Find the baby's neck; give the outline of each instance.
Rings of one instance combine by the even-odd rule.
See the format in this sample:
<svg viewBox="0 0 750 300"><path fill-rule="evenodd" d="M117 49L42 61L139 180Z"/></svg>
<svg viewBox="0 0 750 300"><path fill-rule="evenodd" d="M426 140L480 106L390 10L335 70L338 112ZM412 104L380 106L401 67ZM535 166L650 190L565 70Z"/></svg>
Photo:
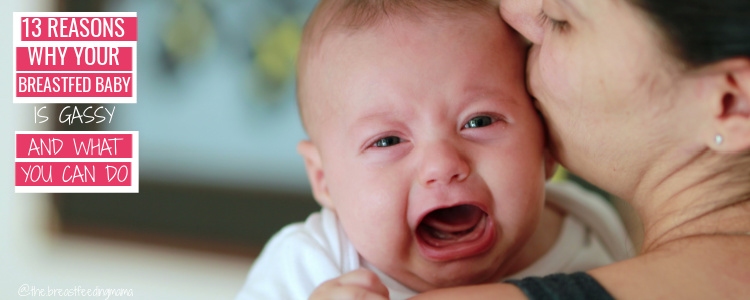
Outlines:
<svg viewBox="0 0 750 300"><path fill-rule="evenodd" d="M528 267L545 255L555 244L560 236L564 219L564 212L548 202L545 206L541 215L539 224L527 243L518 252L514 257L505 259L509 263L498 271L494 279L496 281L517 273Z"/></svg>

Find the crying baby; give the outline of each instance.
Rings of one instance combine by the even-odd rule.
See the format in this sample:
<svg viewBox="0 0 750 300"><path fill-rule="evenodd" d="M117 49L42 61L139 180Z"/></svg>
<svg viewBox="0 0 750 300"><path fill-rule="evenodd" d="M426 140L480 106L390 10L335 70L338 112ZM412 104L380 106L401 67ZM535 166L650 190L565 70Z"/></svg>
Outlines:
<svg viewBox="0 0 750 300"><path fill-rule="evenodd" d="M369 1L322 0L306 24L298 64L298 106L309 139L298 144L298 152L303 156L313 195L323 208L303 222L286 226L269 241L251 269L246 283L236 299L307 299L312 294L334 293L342 284L315 291L325 283L360 269L372 271L386 288L389 299L402 299L436 288L501 281L508 278L584 270L609 263L617 258L601 243L592 225L577 218L574 210L600 204L600 198L575 187L546 187L552 191L545 195L545 183L554 171L554 161L547 155L543 125L524 86L525 43L500 19L496 5L483 1L385 1L384 7ZM600 218L616 218L612 212L605 209Z"/></svg>

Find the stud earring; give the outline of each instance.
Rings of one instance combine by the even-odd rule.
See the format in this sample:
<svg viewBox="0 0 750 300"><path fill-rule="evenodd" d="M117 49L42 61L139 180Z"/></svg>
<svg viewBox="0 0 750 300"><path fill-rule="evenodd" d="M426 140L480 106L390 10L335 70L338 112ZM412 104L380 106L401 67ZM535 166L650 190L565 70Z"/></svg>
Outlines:
<svg viewBox="0 0 750 300"><path fill-rule="evenodd" d="M720 134L716 134L715 138L715 142L717 145L721 145L723 142L723 138Z"/></svg>

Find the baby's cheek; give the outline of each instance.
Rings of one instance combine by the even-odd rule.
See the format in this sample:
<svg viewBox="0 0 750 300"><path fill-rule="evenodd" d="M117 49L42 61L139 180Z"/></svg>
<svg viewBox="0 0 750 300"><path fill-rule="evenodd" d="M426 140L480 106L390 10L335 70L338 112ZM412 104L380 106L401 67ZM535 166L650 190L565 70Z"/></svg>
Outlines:
<svg viewBox="0 0 750 300"><path fill-rule="evenodd" d="M403 229L395 226L396 221L380 215L372 215L365 218L360 217L348 220L347 233L351 241L359 253L363 258L379 267L390 269L390 263L402 264L398 259L404 251L407 244L406 240L407 236Z"/></svg>

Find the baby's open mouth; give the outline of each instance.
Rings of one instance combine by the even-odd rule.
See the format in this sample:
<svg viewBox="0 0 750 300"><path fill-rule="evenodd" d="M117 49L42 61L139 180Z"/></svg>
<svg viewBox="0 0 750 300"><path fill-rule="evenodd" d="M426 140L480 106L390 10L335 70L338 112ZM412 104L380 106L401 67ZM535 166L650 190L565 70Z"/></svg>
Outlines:
<svg viewBox="0 0 750 300"><path fill-rule="evenodd" d="M427 214L419 224L416 231L422 254L433 260L451 260L471 256L482 253L491 247L494 241L494 229L491 225L491 220L485 211L474 205L463 204L451 207L437 209Z"/></svg>

